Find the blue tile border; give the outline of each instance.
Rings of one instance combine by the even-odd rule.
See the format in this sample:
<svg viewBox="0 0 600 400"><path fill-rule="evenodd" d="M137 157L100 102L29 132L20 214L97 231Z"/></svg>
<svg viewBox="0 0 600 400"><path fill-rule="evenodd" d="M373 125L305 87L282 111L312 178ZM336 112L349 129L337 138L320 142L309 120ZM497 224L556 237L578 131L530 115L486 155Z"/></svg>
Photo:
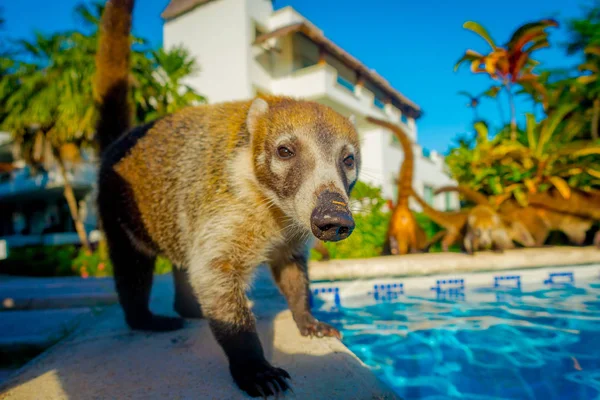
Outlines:
<svg viewBox="0 0 600 400"><path fill-rule="evenodd" d="M389 284L375 284L373 287L373 291L367 292L368 295L373 297L376 302L389 302L397 299L404 294L404 283L391 283Z"/></svg>
<svg viewBox="0 0 600 400"><path fill-rule="evenodd" d="M414 283L419 296L423 296L423 290L428 290L433 298L439 300L465 300L467 281L470 287L485 289L482 293L488 292L491 297L488 301L494 301L494 297L497 302L517 301L524 286L531 284L553 286L567 286L575 284L576 274L578 279L591 278L600 279L600 264L583 271L569 271L571 266L553 269L549 268L534 275L527 273L523 270L503 273L499 271L491 272L477 278L473 278L467 273L461 277L456 276L423 278ZM405 299L410 298L413 283L410 278L383 278L371 281L367 280L319 282L315 282L309 293L309 300L311 307L315 307L315 300L318 298L333 310L341 308L343 302L356 296L367 297L371 299L372 304L392 302L401 302Z"/></svg>
<svg viewBox="0 0 600 400"><path fill-rule="evenodd" d="M521 289L521 275L503 275L501 276L494 276L494 288L512 288ZM514 286L512 286L508 283L514 282Z"/></svg>
<svg viewBox="0 0 600 400"><path fill-rule="evenodd" d="M544 280L544 284L549 285L574 285L575 281L573 272L557 272L548 274L548 279ZM558 278L567 278L566 280L562 279L555 279Z"/></svg>

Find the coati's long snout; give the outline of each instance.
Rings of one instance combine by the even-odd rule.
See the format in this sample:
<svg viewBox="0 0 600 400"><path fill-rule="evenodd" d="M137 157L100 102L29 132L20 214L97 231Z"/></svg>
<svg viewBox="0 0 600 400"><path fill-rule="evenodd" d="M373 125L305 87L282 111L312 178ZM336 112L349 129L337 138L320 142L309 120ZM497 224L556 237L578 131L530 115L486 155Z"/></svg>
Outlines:
<svg viewBox="0 0 600 400"><path fill-rule="evenodd" d="M342 195L333 191L325 190L317 197L317 205L314 209L311 215L311 229L313 233L319 240L326 241L339 241L348 237L354 229L355 224L347 203Z"/></svg>

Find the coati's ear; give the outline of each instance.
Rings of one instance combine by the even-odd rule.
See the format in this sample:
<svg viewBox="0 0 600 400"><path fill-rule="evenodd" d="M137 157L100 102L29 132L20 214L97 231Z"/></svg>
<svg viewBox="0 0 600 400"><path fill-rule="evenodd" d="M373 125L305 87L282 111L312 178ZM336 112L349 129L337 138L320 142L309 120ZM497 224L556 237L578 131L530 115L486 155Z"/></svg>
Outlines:
<svg viewBox="0 0 600 400"><path fill-rule="evenodd" d="M249 109L246 121L247 129L252 136L256 131L259 119L267 113L269 109L268 103L264 99L260 98L256 98L252 103Z"/></svg>
<svg viewBox="0 0 600 400"><path fill-rule="evenodd" d="M348 118L351 124L356 127L356 118L354 114L353 114L348 117L350 118Z"/></svg>

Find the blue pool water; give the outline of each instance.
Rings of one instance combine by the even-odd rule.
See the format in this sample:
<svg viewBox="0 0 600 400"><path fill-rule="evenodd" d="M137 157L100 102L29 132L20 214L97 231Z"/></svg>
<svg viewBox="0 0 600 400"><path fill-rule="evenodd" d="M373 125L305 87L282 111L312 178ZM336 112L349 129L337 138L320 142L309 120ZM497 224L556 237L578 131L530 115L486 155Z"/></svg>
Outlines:
<svg viewBox="0 0 600 400"><path fill-rule="evenodd" d="M386 383L405 399L600 399L600 281L588 281L575 284L543 285L525 288L484 287L472 290L428 291L405 293L401 285L382 287L382 291L352 297L351 301L336 296L335 304L318 302L313 305L317 317L334 325L343 333L343 342Z"/></svg>

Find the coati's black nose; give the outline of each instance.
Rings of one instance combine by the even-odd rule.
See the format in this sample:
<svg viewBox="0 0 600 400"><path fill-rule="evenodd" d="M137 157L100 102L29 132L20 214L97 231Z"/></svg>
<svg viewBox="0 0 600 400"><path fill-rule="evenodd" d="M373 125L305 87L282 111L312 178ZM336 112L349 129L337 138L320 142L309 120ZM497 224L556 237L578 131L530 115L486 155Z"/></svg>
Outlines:
<svg viewBox="0 0 600 400"><path fill-rule="evenodd" d="M311 228L314 235L319 239L325 241L338 241L346 238L351 234L355 227L355 223L349 210L347 202L340 194L334 192L326 191L319 195L316 206L311 215Z"/></svg>

